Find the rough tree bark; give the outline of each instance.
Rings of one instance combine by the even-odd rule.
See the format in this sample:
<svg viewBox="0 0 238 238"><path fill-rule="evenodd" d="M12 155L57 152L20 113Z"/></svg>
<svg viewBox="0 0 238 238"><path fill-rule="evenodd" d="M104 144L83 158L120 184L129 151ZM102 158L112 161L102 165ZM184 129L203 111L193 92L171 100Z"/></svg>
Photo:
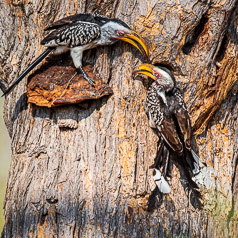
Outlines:
<svg viewBox="0 0 238 238"><path fill-rule="evenodd" d="M238 111L237 96L238 88L237 77L238 73L237 44L237 0L165 0L161 1L127 0L95 0L89 1L57 0L2 0L0 4L0 49L1 85L9 83L44 49L40 45L45 26L57 19L78 12L94 12L122 19L149 40L152 63L162 63L170 67L175 74L180 86L184 91L184 97L190 111L199 154L202 160L216 170L215 185L203 192L205 205L202 211L195 210L188 205L187 197L179 181L179 172L174 168L171 194L165 198L162 204L151 211L147 211L148 198L155 186L150 167L153 163L156 152L157 135L148 127L148 120L143 109L142 102L146 94L146 87L138 80L133 81L131 77L132 70L139 64L141 59L139 53L129 45L121 43L113 46L93 50L85 54L84 61L93 65L99 76L112 87L114 94L110 97L97 100L90 103L88 109L82 109L76 105L49 109L27 104L26 92L26 80L22 81L12 94L5 99L4 119L12 141L12 159L5 199L5 224L1 237L178 237L238 237L238 171L237 164L238 130L237 117Z"/></svg>

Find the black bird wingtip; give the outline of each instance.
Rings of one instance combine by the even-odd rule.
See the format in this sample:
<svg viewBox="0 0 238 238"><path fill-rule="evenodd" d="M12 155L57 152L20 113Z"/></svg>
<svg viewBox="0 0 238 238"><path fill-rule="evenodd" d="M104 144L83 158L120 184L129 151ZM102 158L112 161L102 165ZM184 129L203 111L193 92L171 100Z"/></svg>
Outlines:
<svg viewBox="0 0 238 238"><path fill-rule="evenodd" d="M36 66L54 49L55 48L47 48L41 55L30 64L18 78L10 87L5 90L3 90L4 94L3 92L2 98L4 96L7 96L13 89L27 74Z"/></svg>
<svg viewBox="0 0 238 238"><path fill-rule="evenodd" d="M7 96L11 91L12 89L15 85L10 86L6 91L4 91L1 97Z"/></svg>
<svg viewBox="0 0 238 238"><path fill-rule="evenodd" d="M0 89L2 90L3 94L2 96L4 96L6 93L8 89L8 85L7 82L3 81L5 80L0 80Z"/></svg>

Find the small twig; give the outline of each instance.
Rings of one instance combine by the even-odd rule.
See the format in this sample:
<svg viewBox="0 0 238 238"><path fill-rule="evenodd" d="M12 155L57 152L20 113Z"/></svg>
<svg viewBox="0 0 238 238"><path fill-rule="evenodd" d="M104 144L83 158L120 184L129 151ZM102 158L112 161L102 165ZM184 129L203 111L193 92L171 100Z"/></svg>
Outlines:
<svg viewBox="0 0 238 238"><path fill-rule="evenodd" d="M77 74L77 71L70 79L67 84L65 88L64 89L64 90L60 96L60 99L63 95L64 97L65 92L69 85L71 81Z"/></svg>

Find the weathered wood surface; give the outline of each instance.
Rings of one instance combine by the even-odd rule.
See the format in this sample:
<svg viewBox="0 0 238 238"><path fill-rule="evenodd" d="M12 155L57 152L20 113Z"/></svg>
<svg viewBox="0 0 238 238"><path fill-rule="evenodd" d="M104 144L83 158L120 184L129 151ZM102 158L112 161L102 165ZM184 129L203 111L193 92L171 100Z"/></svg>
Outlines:
<svg viewBox="0 0 238 238"><path fill-rule="evenodd" d="M111 88L93 73L94 69L91 65L84 66L84 70L89 77L95 81L95 87L91 86L83 77L83 75L76 72L76 68L72 65L73 63L71 58L68 54L63 56L64 60L61 59L62 55L57 56L53 55L47 58L48 66L46 63L30 77L28 85L27 92L28 103L32 103L38 106L48 107L52 107L61 106L69 104L78 104L90 100L94 100L106 96L113 94L113 92Z"/></svg>
<svg viewBox="0 0 238 238"><path fill-rule="evenodd" d="M172 68L180 85L185 91L185 98L191 115L200 157L217 172L216 182L212 190L205 192L205 211L195 211L189 204L185 193L179 181L179 174L175 168L172 183L172 193L164 199L163 204L151 212L146 211L148 198L155 186L149 166L153 163L158 138L150 128L141 102L145 97L146 89L139 80L133 81L131 77L132 69L141 62L140 54L130 46L123 43L90 51L85 54L84 61L93 65L102 79L112 87L114 94L108 98L103 98L90 103L88 108L83 109L77 106L49 109L27 104L26 91L26 79L6 98L4 110L4 119L12 140L12 159L5 202L5 226L1 237L163 237L167 236L192 237L237 237L238 183L237 154L238 148L238 132L237 117L238 113L237 94L238 90L237 75L237 0L207 0L132 1L128 0L78 1L2 0L0 4L0 49L1 85L11 82L43 50L39 44L44 34L43 29L51 22L65 16L79 12L91 11L120 18L128 23L150 41L152 62L157 63L164 63Z"/></svg>

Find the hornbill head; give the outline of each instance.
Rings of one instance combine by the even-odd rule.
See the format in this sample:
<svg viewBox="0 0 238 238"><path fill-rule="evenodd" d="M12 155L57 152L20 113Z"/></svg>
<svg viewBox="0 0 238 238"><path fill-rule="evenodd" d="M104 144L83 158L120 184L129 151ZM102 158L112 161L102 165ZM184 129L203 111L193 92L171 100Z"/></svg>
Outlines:
<svg viewBox="0 0 238 238"><path fill-rule="evenodd" d="M141 64L141 65L137 67L133 73L134 76L137 76L138 74L142 74L147 76L151 78L156 81L152 84L152 87L159 87L163 89L163 90L167 92L172 91L176 84L175 78L171 71L167 68L163 66L155 66L151 64Z"/></svg>
<svg viewBox="0 0 238 238"><path fill-rule="evenodd" d="M149 61L149 49L146 43L142 37L136 32L130 29L130 27L124 22L118 19L110 19L110 21L103 25L102 28L102 33L104 40L111 44L115 43L116 41L121 40L126 42L129 43L137 48L141 53L147 62Z"/></svg>

